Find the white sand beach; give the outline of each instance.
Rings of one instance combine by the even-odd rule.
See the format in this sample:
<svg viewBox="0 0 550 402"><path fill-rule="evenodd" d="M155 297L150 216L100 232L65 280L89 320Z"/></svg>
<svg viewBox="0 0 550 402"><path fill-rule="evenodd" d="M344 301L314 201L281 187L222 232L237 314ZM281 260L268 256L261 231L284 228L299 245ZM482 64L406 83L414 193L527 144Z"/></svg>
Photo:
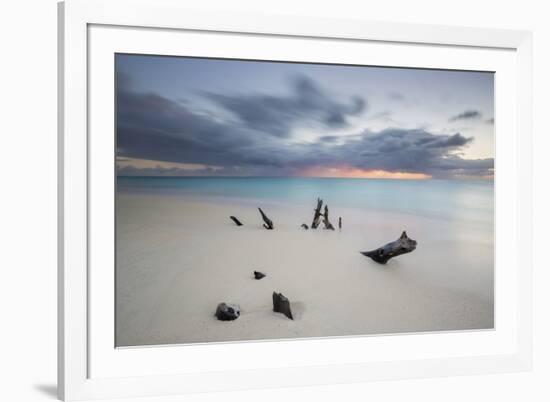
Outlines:
<svg viewBox="0 0 550 402"><path fill-rule="evenodd" d="M121 193L117 197L116 346L128 346L377 334L450 330L493 329L493 241L475 227L463 223L403 214L354 209L344 209L331 205L331 220L337 227L338 216L343 218L343 230L301 230L301 223L311 224L315 199L310 206L290 206L207 199L202 200L168 195ZM403 230L419 244L414 252L395 258L381 266L358 252L376 248L397 239ZM219 302L239 304L242 315L235 321L223 322L216 319L214 312ZM281 292L290 299L294 321L272 311L272 291ZM274 223L275 231L262 228L257 206L261 206ZM254 269L266 273L266 277L260 280L253 279ZM228 218L235 215L245 224L239 228Z"/></svg>

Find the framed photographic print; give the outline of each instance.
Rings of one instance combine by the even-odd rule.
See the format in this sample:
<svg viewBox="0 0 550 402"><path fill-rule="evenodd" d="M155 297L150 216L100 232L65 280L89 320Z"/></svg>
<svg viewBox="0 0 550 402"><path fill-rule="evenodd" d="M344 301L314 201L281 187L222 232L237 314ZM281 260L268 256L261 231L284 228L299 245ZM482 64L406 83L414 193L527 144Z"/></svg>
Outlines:
<svg viewBox="0 0 550 402"><path fill-rule="evenodd" d="M63 400L167 395L179 393L527 370L531 364L531 121L531 34L526 32L355 21L328 21L296 17L217 14L185 9L178 1L97 1L71 0L59 5L60 74L59 265L59 393Z"/></svg>

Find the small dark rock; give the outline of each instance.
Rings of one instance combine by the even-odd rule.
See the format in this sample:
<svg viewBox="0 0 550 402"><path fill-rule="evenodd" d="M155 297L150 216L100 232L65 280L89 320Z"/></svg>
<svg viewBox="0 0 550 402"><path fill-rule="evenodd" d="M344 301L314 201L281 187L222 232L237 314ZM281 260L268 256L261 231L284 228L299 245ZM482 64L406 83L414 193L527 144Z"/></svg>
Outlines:
<svg viewBox="0 0 550 402"><path fill-rule="evenodd" d="M237 319L240 315L240 307L237 305L223 303L219 303L217 307L215 315L219 320L224 321L229 321Z"/></svg>
<svg viewBox="0 0 550 402"><path fill-rule="evenodd" d="M309 229L308 224L307 226L304 222L301 226L301 228L305 228L303 229L308 230Z"/></svg>
<svg viewBox="0 0 550 402"><path fill-rule="evenodd" d="M292 312L291 312L289 300L281 293L273 292L272 299L273 297L273 311L284 314L287 317L292 320L293 320Z"/></svg>
<svg viewBox="0 0 550 402"><path fill-rule="evenodd" d="M258 271L254 271L254 276L256 280L259 280L265 277L266 275L263 273Z"/></svg>

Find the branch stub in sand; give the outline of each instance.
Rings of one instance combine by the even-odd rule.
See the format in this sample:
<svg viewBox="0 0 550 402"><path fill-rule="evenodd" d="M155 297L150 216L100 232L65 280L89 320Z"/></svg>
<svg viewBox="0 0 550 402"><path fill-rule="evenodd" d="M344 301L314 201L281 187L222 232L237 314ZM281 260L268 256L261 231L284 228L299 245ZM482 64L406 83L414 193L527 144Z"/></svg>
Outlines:
<svg viewBox="0 0 550 402"><path fill-rule="evenodd" d="M243 224L234 216L230 216L230 219L238 226L242 226Z"/></svg>
<svg viewBox="0 0 550 402"><path fill-rule="evenodd" d="M259 271L254 271L254 276L256 280L259 280L265 277L266 275L263 273Z"/></svg>
<svg viewBox="0 0 550 402"><path fill-rule="evenodd" d="M323 203L323 202L319 197L317 200L317 205L314 211L314 217L311 226L312 229L317 229L320 223L320 218L322 215L321 210Z"/></svg>
<svg viewBox="0 0 550 402"><path fill-rule="evenodd" d="M293 320L292 312L291 312L289 300L281 293L273 292L272 299L273 297L273 311L276 312L284 314L287 317L292 320Z"/></svg>
<svg viewBox="0 0 550 402"><path fill-rule="evenodd" d="M325 205L323 217L323 222L325 226L325 229L331 230L335 230L333 226L330 222L329 219L329 214L328 205L329 204Z"/></svg>
<svg viewBox="0 0 550 402"><path fill-rule="evenodd" d="M381 247L371 251L360 253L366 256L381 264L386 264L387 261L394 257L414 251L416 249L417 243L415 240L411 239L407 236L406 231L403 232L399 239L393 242L391 242Z"/></svg>
<svg viewBox="0 0 550 402"><path fill-rule="evenodd" d="M266 229L270 230L274 229L274 227L273 223L265 214L262 210L261 208L258 208L264 222L263 227Z"/></svg>

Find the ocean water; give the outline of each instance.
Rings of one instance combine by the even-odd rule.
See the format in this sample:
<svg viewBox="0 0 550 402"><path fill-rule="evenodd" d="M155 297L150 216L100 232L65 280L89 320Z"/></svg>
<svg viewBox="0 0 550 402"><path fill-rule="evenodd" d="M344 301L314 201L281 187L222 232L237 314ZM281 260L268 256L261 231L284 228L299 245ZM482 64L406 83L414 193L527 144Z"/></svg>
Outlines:
<svg viewBox="0 0 550 402"><path fill-rule="evenodd" d="M379 211L404 213L444 219L459 219L481 224L489 229L493 227L494 197L494 182L487 180L420 180L313 178L202 177L117 177L117 192L123 193L128 192L167 194L185 197L234 199L238 201L256 201L275 202L290 205L313 205L318 196L330 205L347 208L370 209Z"/></svg>

